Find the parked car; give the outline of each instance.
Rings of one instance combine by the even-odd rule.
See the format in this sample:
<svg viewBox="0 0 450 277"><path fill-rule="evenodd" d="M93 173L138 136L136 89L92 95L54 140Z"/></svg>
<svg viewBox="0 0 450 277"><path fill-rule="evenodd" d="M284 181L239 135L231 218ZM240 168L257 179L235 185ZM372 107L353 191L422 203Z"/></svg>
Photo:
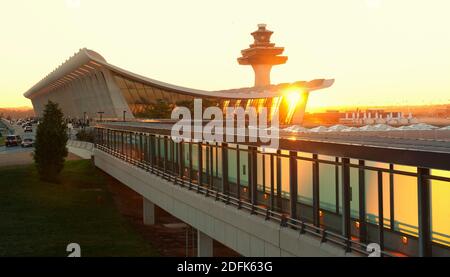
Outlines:
<svg viewBox="0 0 450 277"><path fill-rule="evenodd" d="M22 142L21 145L23 148L32 147L33 147L34 142L33 139L29 138L25 138Z"/></svg>
<svg viewBox="0 0 450 277"><path fill-rule="evenodd" d="M33 130L31 126L27 126L24 128L24 132L33 132Z"/></svg>
<svg viewBox="0 0 450 277"><path fill-rule="evenodd" d="M21 144L22 140L20 136L18 135L7 135L5 143L6 147L17 146Z"/></svg>

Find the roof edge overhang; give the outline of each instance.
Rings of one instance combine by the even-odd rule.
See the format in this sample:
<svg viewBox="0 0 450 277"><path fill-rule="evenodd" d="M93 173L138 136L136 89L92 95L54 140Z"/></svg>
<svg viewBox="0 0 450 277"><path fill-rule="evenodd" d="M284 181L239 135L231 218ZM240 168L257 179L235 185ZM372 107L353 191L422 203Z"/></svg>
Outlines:
<svg viewBox="0 0 450 277"><path fill-rule="evenodd" d="M115 73L136 81L143 83L147 85L174 92L193 96L232 99L245 99L268 98L280 96L285 88L294 86L299 87L308 91L312 91L327 88L333 85L335 79L318 79L307 82L302 81L265 86L267 87L252 87L233 89L228 90L210 91L189 88L175 85L156 80L136 74L108 63L100 54L87 48L83 48L40 81L23 94L26 97L31 99L34 94L63 78L88 63L93 62L102 66Z"/></svg>

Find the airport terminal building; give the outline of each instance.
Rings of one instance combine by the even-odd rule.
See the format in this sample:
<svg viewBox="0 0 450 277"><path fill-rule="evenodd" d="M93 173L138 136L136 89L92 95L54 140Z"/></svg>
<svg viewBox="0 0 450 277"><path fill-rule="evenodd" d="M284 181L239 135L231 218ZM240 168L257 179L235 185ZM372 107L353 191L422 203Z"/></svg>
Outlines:
<svg viewBox="0 0 450 277"><path fill-rule="evenodd" d="M279 110L280 124L301 123L309 94L312 91L330 87L335 80L329 79L319 79L311 81L299 81L274 85L270 83L270 71L272 66L285 63L288 58L280 55L285 49L270 42L271 31L267 30L265 24L260 24L257 31L253 32L254 42L248 49L242 50L242 56L238 60L239 64L252 66L255 72L255 85L251 87L216 91L207 91L183 87L162 82L127 71L109 63L97 52L84 48L70 58L26 92L24 96L30 99L37 115L41 117L45 104L50 100L58 103L67 117L74 118L96 118L101 115L104 119L120 119L124 117L128 120L138 119L167 118L164 109L172 109L177 106L187 106L196 98L201 98L210 105L218 106L224 109L228 107L267 107L269 115Z"/></svg>

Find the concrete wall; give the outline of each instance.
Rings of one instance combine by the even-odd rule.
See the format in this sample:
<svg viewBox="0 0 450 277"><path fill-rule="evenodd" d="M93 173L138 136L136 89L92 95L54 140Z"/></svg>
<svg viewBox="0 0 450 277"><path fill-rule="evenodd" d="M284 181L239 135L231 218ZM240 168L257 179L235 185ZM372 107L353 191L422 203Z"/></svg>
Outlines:
<svg viewBox="0 0 450 277"><path fill-rule="evenodd" d="M214 200L203 195L176 185L159 177L95 149L94 153L96 166L106 172L161 208L207 235L245 256L316 256L320 257L343 256L354 256L354 253L345 253L343 248L330 243L321 243L320 240L308 234L300 235L298 231L281 227L275 222L266 221L261 217L253 215L247 212Z"/></svg>
<svg viewBox="0 0 450 277"><path fill-rule="evenodd" d="M94 144L89 142L80 141L72 140L68 140L67 145L68 151L84 159L90 159L93 154L94 148Z"/></svg>

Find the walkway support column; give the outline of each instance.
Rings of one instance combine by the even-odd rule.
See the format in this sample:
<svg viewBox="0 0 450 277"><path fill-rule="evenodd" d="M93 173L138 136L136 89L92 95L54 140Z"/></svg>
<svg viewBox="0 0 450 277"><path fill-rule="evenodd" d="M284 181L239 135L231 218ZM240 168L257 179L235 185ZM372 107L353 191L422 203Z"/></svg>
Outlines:
<svg viewBox="0 0 450 277"><path fill-rule="evenodd" d="M213 239L199 230L197 230L197 256L200 257L213 257Z"/></svg>
<svg viewBox="0 0 450 277"><path fill-rule="evenodd" d="M154 203L153 203L144 197L143 198L143 221L144 225L154 225L155 223L155 207Z"/></svg>

